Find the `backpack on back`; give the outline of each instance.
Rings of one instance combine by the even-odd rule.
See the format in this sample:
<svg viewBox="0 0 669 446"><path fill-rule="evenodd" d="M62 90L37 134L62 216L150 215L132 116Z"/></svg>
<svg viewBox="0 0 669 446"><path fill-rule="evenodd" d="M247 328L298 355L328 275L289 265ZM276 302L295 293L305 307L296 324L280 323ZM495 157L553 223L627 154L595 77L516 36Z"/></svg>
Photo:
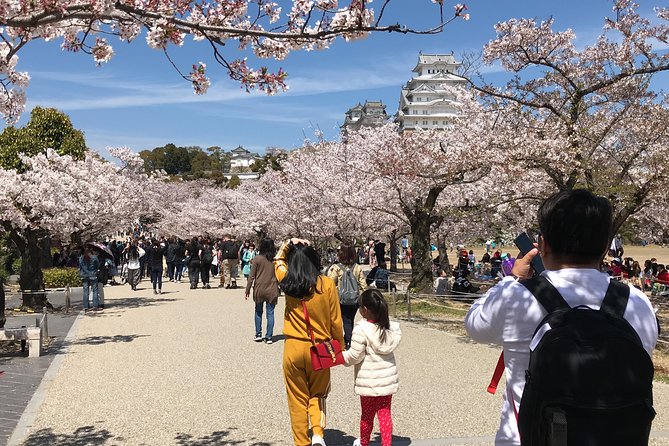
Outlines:
<svg viewBox="0 0 669 446"><path fill-rule="evenodd" d="M231 240L227 240L222 245L222 258L231 260L232 259L238 259L238 251L236 243Z"/></svg>
<svg viewBox="0 0 669 446"><path fill-rule="evenodd" d="M546 278L541 276L521 282L549 313L538 326L530 346L530 360L518 416L518 423L522 446L647 446L655 411L652 405L653 364L637 333L623 317L631 291L627 285L611 280L600 310L594 310L584 306L570 308L556 289Z"/></svg>
<svg viewBox="0 0 669 446"><path fill-rule="evenodd" d="M375 277L375 285L377 289L388 290L389 284L389 274L387 270L379 268L376 272Z"/></svg>
<svg viewBox="0 0 669 446"><path fill-rule="evenodd" d="M339 263L337 265L342 272L342 276L339 281L338 288L339 301L341 305L353 305L358 304L359 286L353 274L351 269L346 267L343 264Z"/></svg>
<svg viewBox="0 0 669 446"><path fill-rule="evenodd" d="M211 249L203 249L202 257L201 259L203 263L210 264L213 262L213 255Z"/></svg>

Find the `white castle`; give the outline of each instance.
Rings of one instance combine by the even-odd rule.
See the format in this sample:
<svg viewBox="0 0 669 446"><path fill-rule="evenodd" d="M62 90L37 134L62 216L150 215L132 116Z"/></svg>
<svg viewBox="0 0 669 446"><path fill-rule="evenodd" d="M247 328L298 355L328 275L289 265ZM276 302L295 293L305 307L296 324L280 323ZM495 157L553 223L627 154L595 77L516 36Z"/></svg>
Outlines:
<svg viewBox="0 0 669 446"><path fill-rule="evenodd" d="M420 53L418 63L412 71L417 74L410 79L402 89L400 94L399 107L395 120L399 125L401 130L411 130L419 128L426 129L447 127L447 118L455 116L456 112L448 93L443 87L447 86L462 85L466 81L456 73L462 63L456 61L453 55L429 55Z"/></svg>

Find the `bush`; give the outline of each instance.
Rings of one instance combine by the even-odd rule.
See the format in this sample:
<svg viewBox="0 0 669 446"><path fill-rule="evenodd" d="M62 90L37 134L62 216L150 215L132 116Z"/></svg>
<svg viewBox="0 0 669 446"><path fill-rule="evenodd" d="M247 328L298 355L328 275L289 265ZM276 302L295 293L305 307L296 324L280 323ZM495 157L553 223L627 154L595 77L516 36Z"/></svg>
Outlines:
<svg viewBox="0 0 669 446"><path fill-rule="evenodd" d="M11 269L13 274L20 274L22 265L22 261L21 258L17 258L12 262Z"/></svg>
<svg viewBox="0 0 669 446"><path fill-rule="evenodd" d="M44 280L44 284L46 288L62 288L68 286L74 287L81 286L81 282L77 268L51 268L43 270Z"/></svg>

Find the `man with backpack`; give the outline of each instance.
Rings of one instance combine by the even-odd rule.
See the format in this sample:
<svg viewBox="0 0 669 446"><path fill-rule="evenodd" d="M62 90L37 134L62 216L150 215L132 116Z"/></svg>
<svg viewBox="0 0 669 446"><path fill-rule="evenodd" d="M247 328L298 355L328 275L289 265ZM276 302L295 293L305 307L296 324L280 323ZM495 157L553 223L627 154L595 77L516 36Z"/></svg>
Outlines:
<svg viewBox="0 0 669 446"><path fill-rule="evenodd" d="M231 235L226 235L222 244L221 245L221 258L223 262L223 272L225 280L225 289L237 288L236 279L238 275L239 253L239 247Z"/></svg>
<svg viewBox="0 0 669 446"><path fill-rule="evenodd" d="M654 412L652 408L652 384L653 370L651 355L658 337L658 324L651 304L642 291L614 281L597 269L608 248L612 222L612 207L606 198L595 196L584 189L557 193L546 200L539 208L538 221L540 232L538 247L516 261L512 273L474 303L465 319L466 331L476 342L500 344L504 348L495 376L506 373L506 385L500 425L495 442L496 446L579 445L647 445ZM535 278L530 262L539 252L546 270ZM494 393L495 382L488 390Z"/></svg>

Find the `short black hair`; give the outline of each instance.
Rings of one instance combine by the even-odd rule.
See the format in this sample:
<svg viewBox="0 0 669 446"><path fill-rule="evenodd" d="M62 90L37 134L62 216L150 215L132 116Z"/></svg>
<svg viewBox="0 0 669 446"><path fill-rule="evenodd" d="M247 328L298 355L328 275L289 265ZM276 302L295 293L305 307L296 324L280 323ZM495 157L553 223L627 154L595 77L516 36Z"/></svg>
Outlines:
<svg viewBox="0 0 669 446"><path fill-rule="evenodd" d="M538 211L538 222L541 233L555 255L566 261L576 264L584 264L601 261L609 246L612 224L612 208L610 203L606 198L594 195L590 191L583 189L577 189L556 193L543 202Z"/></svg>

